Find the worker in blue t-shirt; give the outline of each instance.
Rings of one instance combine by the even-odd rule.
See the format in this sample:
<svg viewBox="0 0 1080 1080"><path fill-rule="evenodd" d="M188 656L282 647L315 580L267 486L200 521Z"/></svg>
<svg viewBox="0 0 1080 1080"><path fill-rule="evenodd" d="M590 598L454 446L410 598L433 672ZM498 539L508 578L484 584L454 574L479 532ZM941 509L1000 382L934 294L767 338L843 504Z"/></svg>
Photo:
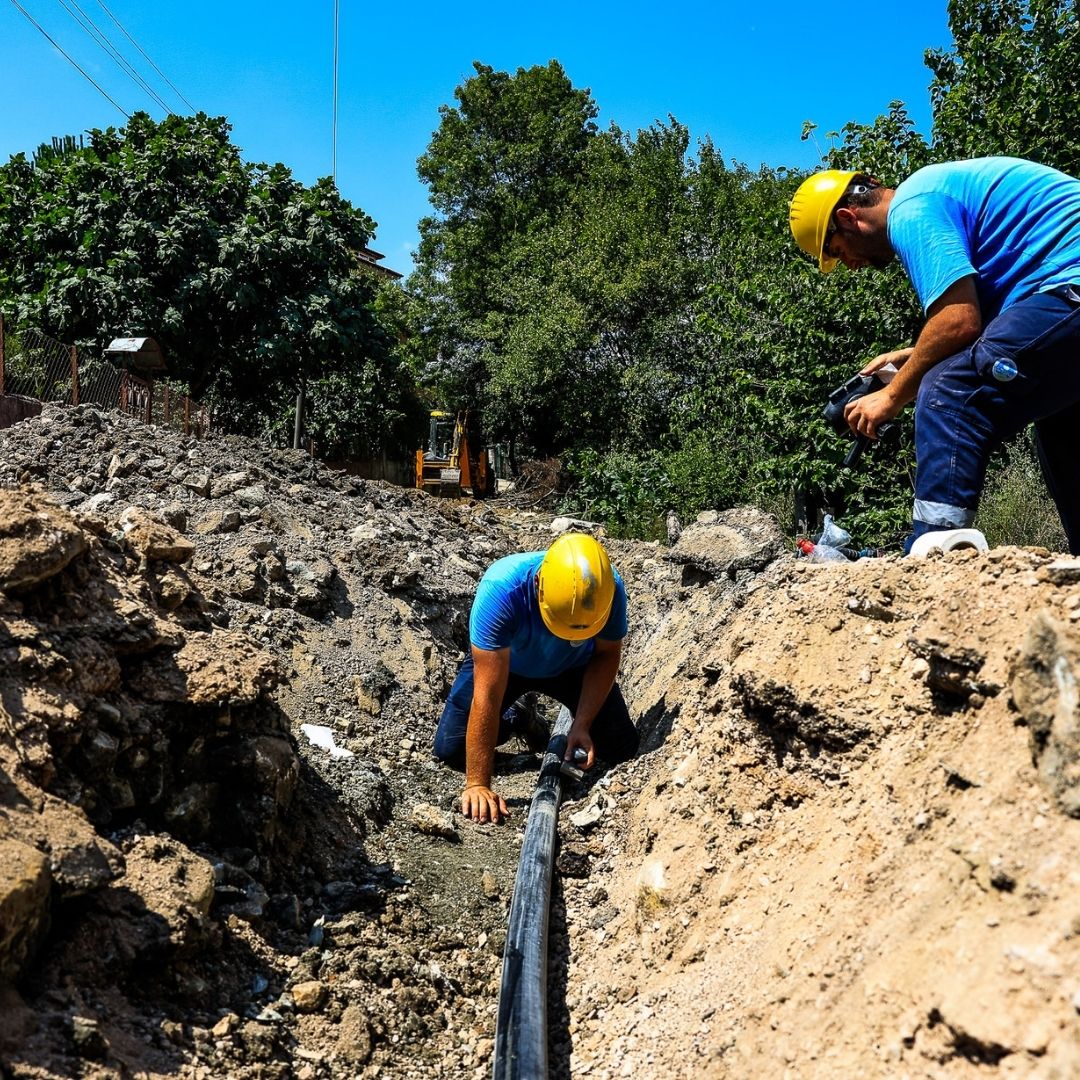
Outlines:
<svg viewBox="0 0 1080 1080"><path fill-rule="evenodd" d="M849 403L844 414L853 431L871 438L909 402L915 400L917 471L911 542L922 533L970 526L977 508L991 451L1034 422L1041 465L1074 554L1080 553L1080 487L1076 435L1080 427L1080 180L1048 167L1016 158L995 157L925 166L893 190L864 173L827 170L804 180L791 203L790 222L795 238L827 274L841 261L850 269L882 268L898 256L919 296L927 319L914 346L881 355L863 366L867 375L891 363L900 369L885 388Z"/></svg>
<svg viewBox="0 0 1080 1080"><path fill-rule="evenodd" d="M495 748L516 733L514 704L524 693L539 692L557 699L574 714L565 752L568 760L579 747L587 754L583 767L590 768L598 755L611 764L631 758L637 751L638 735L616 681L623 639L628 631L626 590L601 544L588 534L568 533L559 537L547 551L511 555L495 562L481 579L470 615L470 650L452 687L435 735L434 756L465 770L465 787L461 797L462 814L474 820L496 822L509 813L506 803L491 787Z"/></svg>

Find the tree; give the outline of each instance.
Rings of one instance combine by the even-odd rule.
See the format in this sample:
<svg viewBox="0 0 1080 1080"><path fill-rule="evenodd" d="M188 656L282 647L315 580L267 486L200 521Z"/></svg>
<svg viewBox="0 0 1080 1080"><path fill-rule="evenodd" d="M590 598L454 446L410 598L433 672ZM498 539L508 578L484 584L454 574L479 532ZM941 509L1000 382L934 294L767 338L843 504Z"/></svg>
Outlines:
<svg viewBox="0 0 1080 1080"><path fill-rule="evenodd" d="M411 344L416 371L437 384L442 402L482 407L486 429L502 438L520 437L538 453L553 453L617 431L648 438L666 425L665 408L656 406L670 359L670 332L659 332L658 312L672 319L688 286L685 230L688 132L677 123L657 124L633 139L615 128L599 134L591 120L597 111L587 92L574 89L555 62L508 76L477 63L477 74L455 92L460 108L443 108L441 125L419 167L439 215L424 220L417 270L409 283L415 329Z"/></svg>
<svg viewBox="0 0 1080 1080"><path fill-rule="evenodd" d="M935 77L930 88L934 119L933 141L935 160L1002 154L1027 157L1075 174L1080 170L1080 21L1075 0L950 0L948 7L953 49L927 51L926 62Z"/></svg>
<svg viewBox="0 0 1080 1080"><path fill-rule="evenodd" d="M782 513L795 486L836 492L844 499L845 523L863 543L881 543L905 528L910 516L911 420L900 418L908 438L895 454L869 453L854 473L841 467L849 443L822 421L825 396L872 355L913 341L923 321L916 298L897 265L882 274L821 273L794 248L787 221L788 203L803 175L783 169L728 167L707 141L690 157L690 134L673 119L630 137L617 129L589 132L552 174L522 185L523 170L496 167L530 132L507 86L516 79L478 66L478 77L457 92L469 110L447 110L428 164L437 216L428 219L418 273L409 283L428 370L481 404L497 434L520 433L538 452L560 455L578 480L568 509L589 509L623 532L655 535L667 507L686 513L750 501ZM903 103L895 100L872 124L847 124L826 159L829 167L865 169L892 186L933 160L987 153L1019 153L1076 172L1080 125L1080 53L1075 0L951 0L954 51L926 54L935 77L933 138L918 132ZM563 105L578 92L561 82Z"/></svg>
<svg viewBox="0 0 1080 1080"><path fill-rule="evenodd" d="M500 348L502 275L512 250L525 238L544 228L559 212L581 175L585 151L595 132L596 107L587 90L575 90L557 61L508 74L476 62L473 75L454 91L457 105L441 107L439 128L418 164L419 177L428 185L434 214L421 220L417 268L408 285L416 303L412 353L417 369L439 385L444 404L474 405L485 377L484 357Z"/></svg>
<svg viewBox="0 0 1080 1080"><path fill-rule="evenodd" d="M447 271L456 302L471 315L483 314L490 297L492 275L498 271L508 243L543 226L559 209L581 174L584 152L595 129L596 107L587 90L575 90L557 60L545 65L519 69L513 76L474 61L475 74L454 91L458 107L441 106L439 127L417 165L420 178L429 187L431 203L437 215L421 220L419 260Z"/></svg>
<svg viewBox="0 0 1080 1080"><path fill-rule="evenodd" d="M903 102L895 100L890 103L888 111L869 124L847 123L842 130L842 143L830 152L827 159L829 167L867 172L893 187L934 159L926 139L918 132Z"/></svg>
<svg viewBox="0 0 1080 1080"><path fill-rule="evenodd" d="M498 298L503 334L486 358L488 410L498 427L517 429L541 452L552 453L605 443L645 445L666 430L684 348L678 343L681 317L700 284L687 244L690 205L687 196L692 168L687 156L689 136L684 126L658 123L631 138L614 127L591 141L579 184L564 200L558 216L514 246L500 282Z"/></svg>
<svg viewBox="0 0 1080 1080"><path fill-rule="evenodd" d="M135 114L125 128L90 131L84 147L38 156L33 164L20 154L0 168L0 303L6 316L16 324L33 326L99 353L113 336L150 333L166 348L173 376L188 382L198 397L213 386L217 399L256 407L231 411L234 428L245 429L274 419L294 397L302 380L345 379L350 397L379 416L386 387L395 384L387 339L373 311L375 284L356 258L374 230L371 218L344 201L329 178L306 188L283 165L244 164L223 118L171 116L157 124L145 114ZM373 438L375 426L368 421L365 438Z"/></svg>

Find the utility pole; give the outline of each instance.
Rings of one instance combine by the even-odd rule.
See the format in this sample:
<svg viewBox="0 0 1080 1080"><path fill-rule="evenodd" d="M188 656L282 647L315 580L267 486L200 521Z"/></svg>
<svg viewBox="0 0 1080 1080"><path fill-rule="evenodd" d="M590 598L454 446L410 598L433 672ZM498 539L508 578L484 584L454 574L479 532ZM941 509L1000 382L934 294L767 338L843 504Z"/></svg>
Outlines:
<svg viewBox="0 0 1080 1080"><path fill-rule="evenodd" d="M306 376L302 375L301 378L300 388L296 400L294 430L293 449L300 449L302 445L303 433L303 423L305 407Z"/></svg>

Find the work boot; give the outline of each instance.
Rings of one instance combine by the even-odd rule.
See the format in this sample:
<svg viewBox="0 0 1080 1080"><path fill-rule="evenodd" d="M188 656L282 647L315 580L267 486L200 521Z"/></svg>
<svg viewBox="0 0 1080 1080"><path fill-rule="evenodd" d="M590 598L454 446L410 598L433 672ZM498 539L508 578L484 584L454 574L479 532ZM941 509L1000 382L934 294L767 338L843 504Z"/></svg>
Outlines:
<svg viewBox="0 0 1080 1080"><path fill-rule="evenodd" d="M541 754L545 753L551 736L551 725L538 701L538 695L530 692L521 698L511 707L512 717L511 721L513 733L533 752Z"/></svg>

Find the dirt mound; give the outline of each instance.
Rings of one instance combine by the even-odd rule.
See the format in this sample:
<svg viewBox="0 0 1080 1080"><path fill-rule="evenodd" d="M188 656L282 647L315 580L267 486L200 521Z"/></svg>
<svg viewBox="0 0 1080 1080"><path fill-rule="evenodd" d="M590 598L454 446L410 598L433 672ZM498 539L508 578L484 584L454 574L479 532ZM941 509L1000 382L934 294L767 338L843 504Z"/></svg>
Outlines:
<svg viewBox="0 0 1080 1080"><path fill-rule="evenodd" d="M6 797L1 835L18 843L0 901L5 978L17 977L0 1018L0 1055L13 1076L70 1076L79 1072L309 1077L387 1067L410 1047L397 1075L430 1075L433 1067L470 1068L491 1051L483 1042L516 854L513 833L461 835L457 844L416 831L412 812L419 803L451 808L460 779L429 761L436 712L465 646L468 603L486 564L505 552L547 542L546 519L524 516L505 526L490 508L437 500L327 472L302 454L273 454L241 441L203 444L87 408L56 409L0 435L0 481L24 488L6 493L0 519L13 522L0 549L5 601L0 627L9 656L0 722ZM517 807L528 801L530 755L516 761ZM46 866L68 831L81 859ZM342 755L333 757L303 734L305 725L318 740L335 739ZM37 820L37 832L18 831L23 817Z"/></svg>
<svg viewBox="0 0 1080 1080"><path fill-rule="evenodd" d="M692 627L668 625L668 644L684 661L679 714L658 758L633 765L641 795L597 845L609 854L598 865L606 918L597 919L594 880L569 892L568 922L593 926L570 950L569 1000L573 1075L599 1076L1075 1076L1080 1070L1080 900L1076 659L1080 564L1041 552L1000 549L982 557L968 551L930 560L868 560L835 568L777 562L759 578L745 606L704 605ZM672 692L671 672L640 642L632 678L638 708Z"/></svg>
<svg viewBox="0 0 1080 1080"><path fill-rule="evenodd" d="M550 543L552 519L508 505L445 501L328 472L300 453L274 453L240 440L200 443L89 409L49 409L0 437L0 624L0 980L0 1060L11 1077L481 1077L489 1074L506 911L537 759L524 749L499 755L496 769L514 815L504 828L470 826L455 813L461 778L429 758L436 717L467 642L467 614L476 582L493 558ZM1080 567L1035 550L813 567L794 562L774 521L749 509L707 515L681 529L672 546L609 542L631 596L631 630L621 681L644 732L642 757L568 791L552 920L551 1063L554 1076L1069 1076L1078 1073L1078 744L1075 683Z"/></svg>

